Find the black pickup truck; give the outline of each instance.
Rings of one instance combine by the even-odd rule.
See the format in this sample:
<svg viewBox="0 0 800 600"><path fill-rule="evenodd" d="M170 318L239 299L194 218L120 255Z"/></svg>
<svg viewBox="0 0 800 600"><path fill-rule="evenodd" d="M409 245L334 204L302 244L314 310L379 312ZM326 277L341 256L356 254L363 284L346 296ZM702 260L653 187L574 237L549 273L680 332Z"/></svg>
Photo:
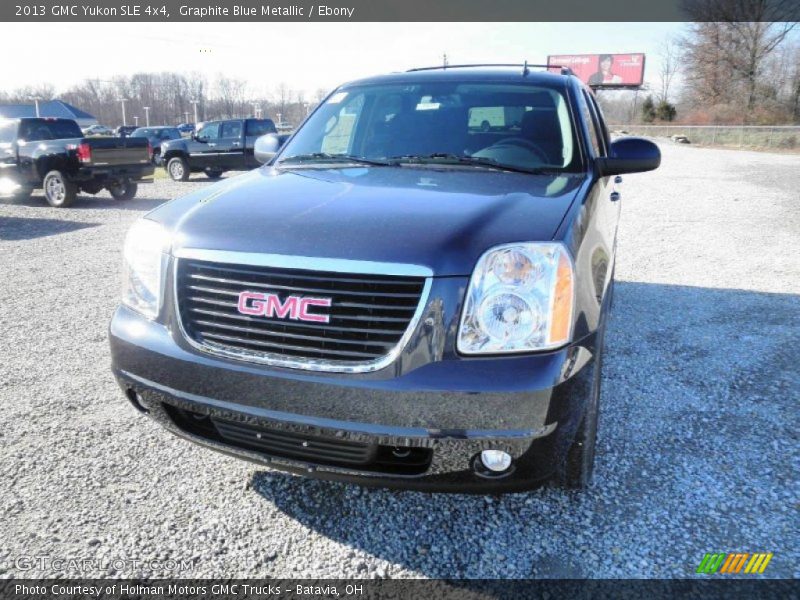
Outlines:
<svg viewBox="0 0 800 600"><path fill-rule="evenodd" d="M17 197L29 195L34 188L42 187L49 205L56 207L68 207L73 203L79 191L95 194L106 188L115 199L126 200L133 198L137 191L137 181L153 175L154 168L151 162L152 151L146 139L110 137L85 138L76 122L68 119L22 118L0 121L0 193Z"/></svg>
<svg viewBox="0 0 800 600"><path fill-rule="evenodd" d="M224 171L253 169L261 165L255 159L253 149L255 141L259 136L277 132L274 122L269 119L250 119L217 120L204 123L197 133L190 138L178 139L162 142L161 149L162 162L171 178L176 181L188 181L191 172L205 172L208 177L214 179L220 177Z"/></svg>

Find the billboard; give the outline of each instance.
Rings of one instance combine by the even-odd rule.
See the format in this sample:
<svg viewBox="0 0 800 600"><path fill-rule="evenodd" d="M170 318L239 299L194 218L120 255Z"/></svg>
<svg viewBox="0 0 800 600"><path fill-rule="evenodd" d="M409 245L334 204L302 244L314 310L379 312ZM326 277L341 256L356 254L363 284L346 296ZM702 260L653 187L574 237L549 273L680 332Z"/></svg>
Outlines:
<svg viewBox="0 0 800 600"><path fill-rule="evenodd" d="M572 55L548 55L548 65L555 65L568 67L585 83L594 87L638 87L642 85L644 72L645 58L644 53L634 53L630 54L594 54Z"/></svg>

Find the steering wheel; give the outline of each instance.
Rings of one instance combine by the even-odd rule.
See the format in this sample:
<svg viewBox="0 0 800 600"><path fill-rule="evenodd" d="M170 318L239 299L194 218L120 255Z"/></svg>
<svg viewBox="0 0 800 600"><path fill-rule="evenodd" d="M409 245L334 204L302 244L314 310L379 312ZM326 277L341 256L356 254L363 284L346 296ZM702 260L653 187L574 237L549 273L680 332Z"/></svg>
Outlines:
<svg viewBox="0 0 800 600"><path fill-rule="evenodd" d="M542 163L546 164L550 163L550 160L546 153L535 143L527 139L519 137L510 137L498 141L490 146L491 149L493 147L508 146L508 145L522 147L532 152Z"/></svg>

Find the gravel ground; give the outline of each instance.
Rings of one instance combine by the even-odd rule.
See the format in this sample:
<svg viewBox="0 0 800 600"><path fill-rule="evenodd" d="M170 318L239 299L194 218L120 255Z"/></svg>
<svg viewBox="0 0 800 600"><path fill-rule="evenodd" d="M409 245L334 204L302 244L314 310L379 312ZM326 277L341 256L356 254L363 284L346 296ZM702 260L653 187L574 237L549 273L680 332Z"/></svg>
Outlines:
<svg viewBox="0 0 800 600"><path fill-rule="evenodd" d="M794 355L800 335L800 156L790 156L663 145L663 167L655 173L625 177L615 307L610 324L595 485L585 494L549 489L499 497L440 495L364 489L351 485L314 481L259 468L180 441L134 411L124 400L110 373L106 328L118 298L122 238L132 221L159 203L207 184L202 176L182 185L165 180L140 188L140 197L123 205L106 196L82 197L72 210L50 209L39 195L22 203L0 202L0 449L0 576L71 576L483 577L690 577L705 552L766 551L775 553L765 576L798 576L798 514L798 369ZM26 560L31 556L98 561L87 570ZM177 572L173 561L189 561L193 567Z"/></svg>

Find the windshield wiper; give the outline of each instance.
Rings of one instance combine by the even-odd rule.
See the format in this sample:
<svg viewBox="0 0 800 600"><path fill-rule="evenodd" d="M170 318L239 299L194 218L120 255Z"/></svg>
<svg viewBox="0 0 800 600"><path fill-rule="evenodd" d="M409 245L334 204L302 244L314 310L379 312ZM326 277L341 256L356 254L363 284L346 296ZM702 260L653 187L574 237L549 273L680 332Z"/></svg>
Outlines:
<svg viewBox="0 0 800 600"><path fill-rule="evenodd" d="M421 164L444 164L473 165L492 169L525 173L532 174L543 174L558 173L558 169L548 168L531 168L518 166L500 162L495 159L487 157L479 157L449 153L435 153L426 155L407 155L390 157L388 160L398 163Z"/></svg>
<svg viewBox="0 0 800 600"><path fill-rule="evenodd" d="M285 163L312 163L316 162L323 163L329 163L333 162L340 163L355 163L376 166L392 166L396 163L380 160L344 154L334 154L323 152L316 152L314 153L300 154L287 157L279 162L278 166Z"/></svg>

